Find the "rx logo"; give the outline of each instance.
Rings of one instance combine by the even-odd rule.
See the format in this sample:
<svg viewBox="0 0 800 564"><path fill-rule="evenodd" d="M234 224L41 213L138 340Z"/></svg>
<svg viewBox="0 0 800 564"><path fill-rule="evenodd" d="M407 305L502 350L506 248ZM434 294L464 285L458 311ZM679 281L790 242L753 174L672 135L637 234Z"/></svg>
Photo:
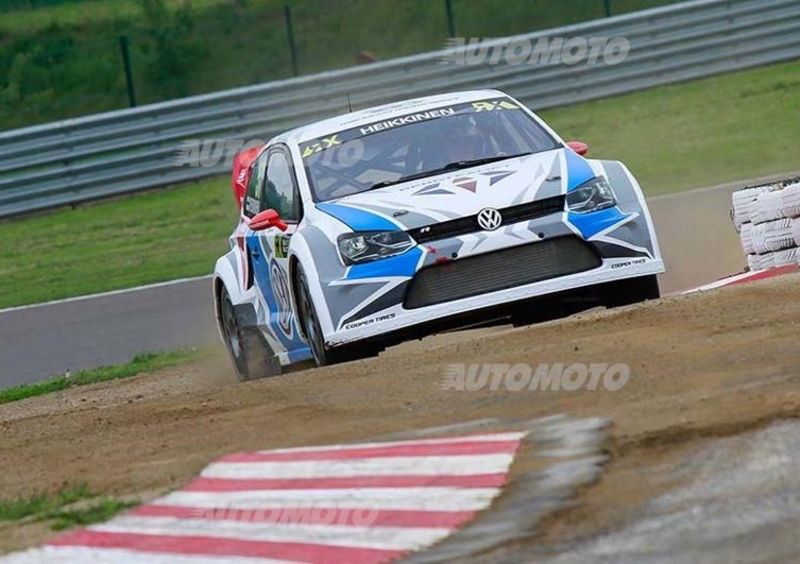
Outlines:
<svg viewBox="0 0 800 564"><path fill-rule="evenodd" d="M493 208L484 208L477 214L477 224L484 230L489 231L493 231L499 228L502 222L502 217L499 211Z"/></svg>
<svg viewBox="0 0 800 564"><path fill-rule="evenodd" d="M519 109L519 106L508 101L502 100L495 100L491 101L474 102L472 105L475 112L502 110L510 110Z"/></svg>
<svg viewBox="0 0 800 564"><path fill-rule="evenodd" d="M313 143L307 145L302 152L302 158L304 159L314 154L328 149L337 145L341 145L341 142L338 138L338 134L325 138L323 138Z"/></svg>

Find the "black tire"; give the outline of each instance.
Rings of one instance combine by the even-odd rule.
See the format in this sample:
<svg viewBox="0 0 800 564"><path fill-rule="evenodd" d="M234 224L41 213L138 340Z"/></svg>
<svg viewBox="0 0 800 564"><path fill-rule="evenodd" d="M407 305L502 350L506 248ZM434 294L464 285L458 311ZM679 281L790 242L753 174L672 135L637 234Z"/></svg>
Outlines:
<svg viewBox="0 0 800 564"><path fill-rule="evenodd" d="M358 349L353 345L344 345L331 348L326 346L316 311L311 298L306 278L302 268L298 265L295 277L297 305L298 309L299 325L312 351L317 366L324 366L371 356L376 354L370 347L361 345Z"/></svg>
<svg viewBox="0 0 800 564"><path fill-rule="evenodd" d="M660 298L660 290L657 277L656 275L648 275L619 281L609 284L606 298L606 302L609 307L618 307Z"/></svg>
<svg viewBox="0 0 800 564"><path fill-rule="evenodd" d="M256 328L241 328L238 323L235 311L226 288L222 286L219 293L219 317L221 331L228 351L232 359L237 376L242 381L249 381L281 374L281 366L274 353Z"/></svg>

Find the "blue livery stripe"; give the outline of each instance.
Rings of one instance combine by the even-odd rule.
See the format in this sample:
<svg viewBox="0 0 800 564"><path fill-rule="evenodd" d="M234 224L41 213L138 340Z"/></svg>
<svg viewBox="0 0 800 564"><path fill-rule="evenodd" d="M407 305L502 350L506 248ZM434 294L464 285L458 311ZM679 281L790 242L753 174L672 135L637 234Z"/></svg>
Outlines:
<svg viewBox="0 0 800 564"><path fill-rule="evenodd" d="M630 214L623 213L617 206L595 212L583 213L568 212L568 221L580 231L584 238L588 239L600 232L628 218Z"/></svg>
<svg viewBox="0 0 800 564"><path fill-rule="evenodd" d="M356 264L350 267L347 275L347 279L361 279L366 278L399 276L410 277L414 275L416 271L416 267L422 254L422 249L415 247L400 255L376 260L361 264Z"/></svg>
<svg viewBox="0 0 800 564"><path fill-rule="evenodd" d="M568 183L567 190L570 191L576 188L595 177L596 175L584 158L579 155L569 148L564 149L566 159L568 178Z"/></svg>
<svg viewBox="0 0 800 564"><path fill-rule="evenodd" d="M362 209L340 204L328 203L319 203L315 206L320 210L343 222L355 231L396 231L401 229L396 224L374 213Z"/></svg>
<svg viewBox="0 0 800 564"><path fill-rule="evenodd" d="M313 359L313 354L309 346L304 347L300 347L287 351L289 362L292 363Z"/></svg>

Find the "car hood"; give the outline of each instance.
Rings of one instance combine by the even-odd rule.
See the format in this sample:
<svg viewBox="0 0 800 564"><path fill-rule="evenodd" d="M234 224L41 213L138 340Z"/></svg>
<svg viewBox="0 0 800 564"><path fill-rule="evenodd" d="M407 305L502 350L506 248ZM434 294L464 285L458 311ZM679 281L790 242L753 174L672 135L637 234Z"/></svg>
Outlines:
<svg viewBox="0 0 800 564"><path fill-rule="evenodd" d="M514 205L564 194L570 188L592 178L594 174L586 161L569 149L563 148L446 173L373 190L318 204L319 209L341 220L355 230L394 228L408 229L473 215L488 207L500 209Z"/></svg>

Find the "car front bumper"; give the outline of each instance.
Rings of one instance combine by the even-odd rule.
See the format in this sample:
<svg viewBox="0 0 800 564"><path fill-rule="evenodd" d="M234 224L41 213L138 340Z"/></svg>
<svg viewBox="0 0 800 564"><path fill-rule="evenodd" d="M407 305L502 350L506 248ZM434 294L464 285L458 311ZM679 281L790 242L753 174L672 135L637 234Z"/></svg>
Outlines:
<svg viewBox="0 0 800 564"><path fill-rule="evenodd" d="M500 306L575 289L586 288L616 281L662 273L665 269L663 261L659 258L633 257L599 258L600 265L592 269L493 291L424 306L409 308L402 303L387 308L373 315L364 317L345 324L335 332L326 335L326 342L330 347L362 340L373 340L378 337L428 324L463 314L487 311L487 321L491 316L490 312ZM406 293L411 285L406 284ZM521 269L526 265L516 265ZM473 320L481 318L478 314Z"/></svg>

